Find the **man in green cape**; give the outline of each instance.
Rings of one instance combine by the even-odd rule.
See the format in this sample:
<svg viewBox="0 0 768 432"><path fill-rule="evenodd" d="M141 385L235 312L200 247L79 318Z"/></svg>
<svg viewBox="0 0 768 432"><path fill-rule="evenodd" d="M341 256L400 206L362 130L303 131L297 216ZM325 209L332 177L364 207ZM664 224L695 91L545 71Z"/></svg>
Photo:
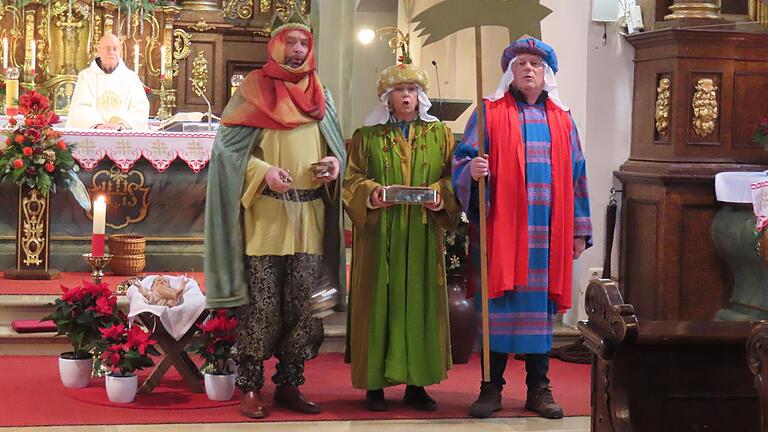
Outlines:
<svg viewBox="0 0 768 432"><path fill-rule="evenodd" d="M305 413L318 413L318 407L304 398L298 387L304 383L304 363L317 355L323 336L322 321L312 316L310 294L322 276L328 277L338 288L343 298L346 279L339 173L343 173L346 162L344 145L332 99L322 86L316 72L312 33L297 7L289 18L277 20L268 45L269 59L264 67L249 74L225 109L211 155L206 198L205 249L205 271L208 308L237 308L237 360L239 367L238 385L242 394L240 409L245 417L263 418L266 414L260 392L264 382L263 361L274 355L279 360L272 380L276 385L274 404ZM327 169L316 171L315 162L322 162Z"/></svg>

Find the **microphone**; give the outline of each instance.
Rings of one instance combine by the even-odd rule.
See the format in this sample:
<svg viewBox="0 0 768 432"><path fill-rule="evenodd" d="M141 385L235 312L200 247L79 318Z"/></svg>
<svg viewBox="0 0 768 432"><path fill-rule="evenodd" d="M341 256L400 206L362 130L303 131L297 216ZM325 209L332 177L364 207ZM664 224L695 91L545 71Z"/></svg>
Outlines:
<svg viewBox="0 0 768 432"><path fill-rule="evenodd" d="M441 115L440 116L442 119L442 105L441 88L440 84L439 73L436 60L433 59L431 62L435 69L436 78L437 82L438 95L439 101L439 106L438 110L439 110Z"/></svg>
<svg viewBox="0 0 768 432"><path fill-rule="evenodd" d="M212 129L212 111L210 102L198 84L191 77L187 79L189 79L192 83L193 86L206 103L208 108L207 117L208 115L208 131L210 132Z"/></svg>

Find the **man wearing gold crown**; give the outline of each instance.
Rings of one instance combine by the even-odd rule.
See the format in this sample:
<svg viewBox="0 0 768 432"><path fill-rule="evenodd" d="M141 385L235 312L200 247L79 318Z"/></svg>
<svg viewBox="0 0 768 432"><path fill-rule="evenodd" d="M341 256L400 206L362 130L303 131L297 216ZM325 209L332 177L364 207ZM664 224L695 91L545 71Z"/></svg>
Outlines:
<svg viewBox="0 0 768 432"><path fill-rule="evenodd" d="M404 56L405 63L389 67L381 73L378 83L379 104L353 136L344 184L344 205L354 225L354 237L348 327L347 361L352 363L353 387L366 389L366 407L374 412L387 410L383 387L406 384L404 402L415 409L429 411L437 409L437 402L427 394L425 387L446 379L451 360L444 259L444 229L456 229L459 213L450 182L451 159L454 143L450 129L427 112L431 104L425 93L428 86L428 75L421 69L411 65L406 52ZM392 185L428 187L437 191L437 202L394 205L383 200L383 188Z"/></svg>
<svg viewBox="0 0 768 432"><path fill-rule="evenodd" d="M97 49L98 56L86 70L80 71L72 98L66 124L66 128L101 129L121 130L126 129L147 130L150 106L143 86L137 74L126 66L121 59L122 45L118 37L113 34L107 34L100 39Z"/></svg>
<svg viewBox="0 0 768 432"><path fill-rule="evenodd" d="M502 408L502 389L505 384L504 373L509 353L525 354L527 395L525 407L547 418L561 418L565 413L555 401L550 388L548 354L551 349L555 314L571 307L571 283L573 262L591 243L591 228L585 163L576 126L569 110L559 99L555 74L558 70L557 58L552 47L533 37L512 42L500 57L503 77L495 93L484 100L486 155L478 155L478 122L475 112L467 124L464 136L455 153L453 180L457 196L469 218L472 255L469 287L480 292L479 209L478 179L488 176L487 202L489 206L487 227L490 364L490 382L482 382L479 397L470 408L470 415L481 418L489 417Z"/></svg>
<svg viewBox="0 0 768 432"><path fill-rule="evenodd" d="M330 93L324 90L315 71L314 42L307 17L301 15L298 3L291 16L277 16L268 46L268 61L263 68L250 73L227 105L213 146L208 176L205 233L205 272L208 308L236 307L238 315L237 342L239 373L237 384L242 394L240 409L245 417L263 418L266 414L260 391L264 382L263 361L273 355L279 360L272 380L276 385L274 405L305 413L318 413L320 408L305 399L298 387L304 384L304 362L316 356L323 337L322 321L312 316L309 291L317 284L321 272L328 273L343 293L346 280L340 192L340 182L335 181L344 168L346 155L343 140ZM315 162L323 162L330 168L320 175L311 168Z"/></svg>

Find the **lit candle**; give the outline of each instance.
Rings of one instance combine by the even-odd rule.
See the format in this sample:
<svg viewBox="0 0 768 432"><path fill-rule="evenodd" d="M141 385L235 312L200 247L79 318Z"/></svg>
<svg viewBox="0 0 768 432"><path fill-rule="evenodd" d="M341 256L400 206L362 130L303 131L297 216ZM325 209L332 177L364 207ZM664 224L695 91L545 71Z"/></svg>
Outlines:
<svg viewBox="0 0 768 432"><path fill-rule="evenodd" d="M3 50L3 68L4 70L8 68L8 42L7 38L3 38L2 44Z"/></svg>
<svg viewBox="0 0 768 432"><path fill-rule="evenodd" d="M105 199L103 196L99 196L93 204L93 222L92 245L92 256L99 257L104 256L104 248L106 205Z"/></svg>
<svg viewBox="0 0 768 432"><path fill-rule="evenodd" d="M160 79L163 80L165 79L166 71L166 66L165 62L166 60L165 55L166 57L166 51L165 46L161 46L160 53Z"/></svg>
<svg viewBox="0 0 768 432"><path fill-rule="evenodd" d="M139 61L140 61L139 54L139 45L137 42L134 46L134 68L136 73L139 74L139 66L140 68Z"/></svg>
<svg viewBox="0 0 768 432"><path fill-rule="evenodd" d="M36 43L33 39L31 42L31 72L34 76L36 69Z"/></svg>

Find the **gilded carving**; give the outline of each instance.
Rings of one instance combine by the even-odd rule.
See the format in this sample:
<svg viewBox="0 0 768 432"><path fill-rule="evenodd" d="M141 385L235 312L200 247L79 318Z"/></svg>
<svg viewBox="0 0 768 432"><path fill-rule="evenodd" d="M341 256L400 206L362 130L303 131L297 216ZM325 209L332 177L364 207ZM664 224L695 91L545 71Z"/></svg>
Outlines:
<svg viewBox="0 0 768 432"><path fill-rule="evenodd" d="M253 14L254 0L225 0L223 4L223 14L225 18L233 20L248 20L252 18ZM261 2L259 7L263 8L263 2Z"/></svg>
<svg viewBox="0 0 768 432"><path fill-rule="evenodd" d="M100 170L93 175L91 187L88 188L91 195L96 194L106 195L108 204L106 225L114 229L121 229L132 223L140 223L146 218L148 210L148 196L151 188L145 185L145 178L141 171L135 170L125 173L117 165L108 170Z"/></svg>
<svg viewBox="0 0 768 432"><path fill-rule="evenodd" d="M657 88L656 111L655 110L656 129L660 136L666 136L668 132L669 122L669 116L671 92L671 80L665 77L660 80Z"/></svg>
<svg viewBox="0 0 768 432"><path fill-rule="evenodd" d="M32 189L29 195L23 198L21 204L23 215L23 220L21 238L21 244L24 256L23 262L25 266L38 266L44 263L40 257L44 250L45 244L45 225L46 221L44 219L47 203L45 199L36 189Z"/></svg>
<svg viewBox="0 0 768 432"><path fill-rule="evenodd" d="M191 38L188 33L181 29L175 29L173 32L173 51L172 55L173 75L177 77L179 69L179 61L187 58L191 52Z"/></svg>
<svg viewBox="0 0 768 432"><path fill-rule="evenodd" d="M709 78L700 78L696 85L692 103L693 111L693 124L695 133L701 137L705 137L709 135L714 131L718 114L717 92L718 88L715 84L713 79Z"/></svg>
<svg viewBox="0 0 768 432"><path fill-rule="evenodd" d="M189 26L199 32L204 32L215 28L215 26L209 25L205 19L201 17L197 22L197 23L191 26Z"/></svg>
<svg viewBox="0 0 768 432"><path fill-rule="evenodd" d="M271 7L271 0L260 0L260 5L259 9L261 13L266 13L270 11Z"/></svg>
<svg viewBox="0 0 768 432"><path fill-rule="evenodd" d="M192 74L192 80L194 84L193 91L196 95L201 96L207 92L207 84L209 77L208 62L203 51L199 51L193 63Z"/></svg>

